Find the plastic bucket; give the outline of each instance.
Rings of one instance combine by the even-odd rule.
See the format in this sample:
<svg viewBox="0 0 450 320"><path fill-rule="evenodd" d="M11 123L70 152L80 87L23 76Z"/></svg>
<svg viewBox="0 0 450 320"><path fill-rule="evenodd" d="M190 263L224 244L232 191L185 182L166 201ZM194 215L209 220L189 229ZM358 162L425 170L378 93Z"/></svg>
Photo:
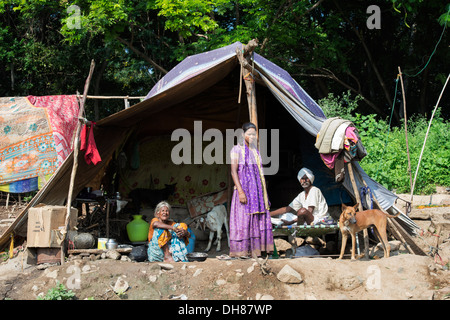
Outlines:
<svg viewBox="0 0 450 320"><path fill-rule="evenodd" d="M98 249L102 250L106 250L106 243L108 240L108 238L98 238Z"/></svg>
<svg viewBox="0 0 450 320"><path fill-rule="evenodd" d="M187 249L187 252L190 253L194 252L195 245L195 241L196 237L194 233L192 232L190 228L188 228L188 231L190 234L189 242L186 249Z"/></svg>

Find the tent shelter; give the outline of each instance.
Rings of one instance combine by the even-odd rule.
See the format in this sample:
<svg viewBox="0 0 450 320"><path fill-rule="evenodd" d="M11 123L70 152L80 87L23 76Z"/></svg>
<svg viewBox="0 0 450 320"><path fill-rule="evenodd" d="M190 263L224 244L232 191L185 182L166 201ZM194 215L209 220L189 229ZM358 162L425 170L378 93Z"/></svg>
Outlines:
<svg viewBox="0 0 450 320"><path fill-rule="evenodd" d="M269 198L274 208L288 204L300 191L296 177L298 170L304 166L313 170L316 176L315 185L321 188L327 201L330 206L348 202L355 196L351 182L347 174L343 184L334 183L334 176L321 160L314 144L317 134L326 118L321 109L287 72L258 54L253 53L246 62L242 55L244 46L237 42L226 47L188 57L176 66L153 87L144 101L101 120L97 122L94 132L96 144L102 160L95 166L86 164L80 152L78 159L78 167L74 188L74 195L87 186L98 187L102 178L108 177L108 170L115 169L118 173L115 180L107 184L113 186L112 192L119 191L124 194L137 187L158 189L165 184L177 183L177 194L169 199L173 204L184 205L190 198L230 187L229 165L196 163L194 151L191 164L175 164L171 161L171 151L180 142L170 140L174 130L182 128L193 134L200 123L202 132L213 128L222 131L240 128L243 122L251 120L258 123L259 129L279 129L279 167L276 175L267 176ZM73 159L72 153L46 185L30 202L29 207L42 203L49 205L64 205L67 196ZM351 163L358 189L363 186L363 181L368 185L382 209L392 212L396 211L395 204L397 196L366 175L358 163ZM27 214L25 209L0 240L0 246L4 245L12 232L19 233L26 229ZM254 85L254 91L246 91L244 84ZM203 150L210 142L203 138ZM407 215L400 216L409 224Z"/></svg>

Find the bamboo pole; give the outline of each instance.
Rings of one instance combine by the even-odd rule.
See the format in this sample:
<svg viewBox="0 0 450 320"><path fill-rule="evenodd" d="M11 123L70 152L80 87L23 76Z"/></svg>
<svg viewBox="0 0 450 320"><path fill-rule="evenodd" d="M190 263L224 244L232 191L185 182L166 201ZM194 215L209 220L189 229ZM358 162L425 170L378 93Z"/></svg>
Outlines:
<svg viewBox="0 0 450 320"><path fill-rule="evenodd" d="M347 165L348 171L353 189L355 196L355 198L358 204L359 211L363 211L362 203L355 180L351 162L348 162ZM365 258L369 259L369 241L367 229L363 229L364 243L364 249ZM357 237L357 233L355 236Z"/></svg>
<svg viewBox="0 0 450 320"><path fill-rule="evenodd" d="M80 105L79 112L78 121L74 138L73 147L73 163L68 194L67 203L67 209L66 213L64 229L62 231L61 254L61 265L63 265L65 257L64 246L64 242L68 227L70 219L72 198L75 178L78 166L78 153L80 145L79 135L80 135L82 123L82 117L84 112L84 108L87 94L92 76L95 65L94 59L93 61L92 59L88 78L86 79L83 96Z"/></svg>
<svg viewBox="0 0 450 320"><path fill-rule="evenodd" d="M410 190L412 190L412 184L413 186L412 180L411 163L410 158L409 145L408 141L407 122L406 102L406 100L403 81L402 74L400 67L400 65L398 68L399 72L402 90L403 103L404 111L404 115L405 133L406 147L407 151L408 165L408 172L410 179Z"/></svg>
<svg viewBox="0 0 450 320"><path fill-rule="evenodd" d="M252 40L241 50L243 51L236 50L238 59L241 65L241 68L246 68L249 72L243 75L244 82L246 87L246 91L249 111L249 116L250 120L256 127L257 137L259 127L258 122L256 101L255 86L255 81L251 66L249 62L251 60L251 56L258 43L256 40Z"/></svg>
<svg viewBox="0 0 450 320"><path fill-rule="evenodd" d="M425 137L422 149L420 154L418 163L415 174L411 191L411 197L410 201L412 204L413 200L413 194L416 181L420 165L420 164L423 154L426 142L428 136L432 121L436 111L446 87L450 77L450 73L447 78L443 88L441 92L436 105L433 111L432 115L430 119L428 128Z"/></svg>

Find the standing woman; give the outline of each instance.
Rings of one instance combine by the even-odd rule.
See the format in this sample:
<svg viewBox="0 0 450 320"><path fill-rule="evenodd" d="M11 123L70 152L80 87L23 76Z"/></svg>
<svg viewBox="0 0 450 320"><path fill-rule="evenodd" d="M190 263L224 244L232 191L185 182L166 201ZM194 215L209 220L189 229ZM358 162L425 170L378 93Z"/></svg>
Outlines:
<svg viewBox="0 0 450 320"><path fill-rule="evenodd" d="M231 149L231 174L235 186L231 202L230 219L230 256L244 258L261 256L261 252L272 253L274 246L272 228L269 210L270 205L266 189L265 181L261 161L261 157L257 148L257 134L255 125L251 122L243 124L243 141Z"/></svg>

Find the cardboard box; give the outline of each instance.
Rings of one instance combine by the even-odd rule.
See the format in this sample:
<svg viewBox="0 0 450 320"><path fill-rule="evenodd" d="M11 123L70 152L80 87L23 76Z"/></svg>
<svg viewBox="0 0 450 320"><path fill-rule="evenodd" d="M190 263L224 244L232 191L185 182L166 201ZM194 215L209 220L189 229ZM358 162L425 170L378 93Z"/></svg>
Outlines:
<svg viewBox="0 0 450 320"><path fill-rule="evenodd" d="M37 264L50 263L57 263L61 261L61 248L37 248Z"/></svg>
<svg viewBox="0 0 450 320"><path fill-rule="evenodd" d="M27 246L31 247L52 248L60 247L61 246L58 242L59 229L64 228L65 220L67 209L65 206L40 206L42 207L30 208L28 211L27 242ZM78 210L72 207L69 220L69 226L68 230L72 230L76 227L77 223Z"/></svg>

